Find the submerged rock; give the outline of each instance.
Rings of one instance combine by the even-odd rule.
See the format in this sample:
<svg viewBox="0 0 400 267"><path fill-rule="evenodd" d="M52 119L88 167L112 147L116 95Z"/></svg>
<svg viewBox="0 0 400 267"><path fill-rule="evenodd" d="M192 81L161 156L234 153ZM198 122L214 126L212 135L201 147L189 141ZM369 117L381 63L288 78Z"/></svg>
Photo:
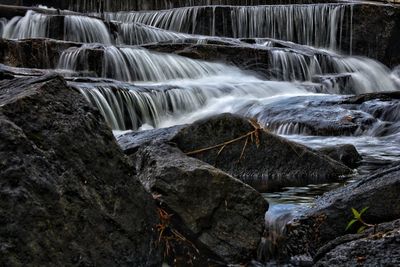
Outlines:
<svg viewBox="0 0 400 267"><path fill-rule="evenodd" d="M346 145L338 145L334 146L324 147L318 150L320 152L324 154L337 161L341 162L347 166L351 168L356 168L359 164L359 163L362 159L361 155L358 152L354 145L348 144L344 144Z"/></svg>
<svg viewBox="0 0 400 267"><path fill-rule="evenodd" d="M259 191L273 191L286 186L296 186L340 180L340 176L352 173L350 169L338 162L333 160L318 152L280 137L269 132L260 130L258 136L248 134L255 131L254 126L245 118L230 114L223 114L201 120L189 125L172 127L167 129L152 130L148 132L132 133L120 137L118 141L126 152L131 153L135 152L140 144L159 139L161 141L175 143L179 149L188 154L212 165L251 185ZM221 146L203 151L192 153L200 149L212 147L217 145ZM221 147L225 143L238 138L240 139Z"/></svg>
<svg viewBox="0 0 400 267"><path fill-rule="evenodd" d="M200 249L200 254L209 253L209 257L229 263L238 263L248 261L254 258L262 234L264 222L264 215L269 206L264 198L252 188L224 172L196 159L188 157L178 149L162 143L156 143L141 147L133 156L136 163L136 169L139 178L147 190L158 197L157 198L170 213L175 221L174 227L187 236Z"/></svg>
<svg viewBox="0 0 400 267"><path fill-rule="evenodd" d="M99 112L93 109L79 93L69 88L60 76L43 76L45 77L8 79L0 81L0 245L0 262L6 266L35 265L80 265L91 266L95 265L114 266L159 266L162 262L160 249L155 246L157 234L153 228L158 222L156 207L151 195L147 193L134 175L133 166L117 145L111 131L104 121Z"/></svg>
<svg viewBox="0 0 400 267"><path fill-rule="evenodd" d="M400 218L400 198L397 196L400 191L400 166L397 162L397 165L387 169L379 171L372 175L361 179L353 183L333 191L327 193L317 200L316 207L308 210L302 216L291 221L286 227L285 240L281 245L281 250L290 255L305 254L315 255L318 249L330 241L347 233L354 233L360 225L354 225L350 231L346 232L346 227L353 217L351 207L359 211L368 206L368 210L363 214L363 220L371 224L387 222Z"/></svg>

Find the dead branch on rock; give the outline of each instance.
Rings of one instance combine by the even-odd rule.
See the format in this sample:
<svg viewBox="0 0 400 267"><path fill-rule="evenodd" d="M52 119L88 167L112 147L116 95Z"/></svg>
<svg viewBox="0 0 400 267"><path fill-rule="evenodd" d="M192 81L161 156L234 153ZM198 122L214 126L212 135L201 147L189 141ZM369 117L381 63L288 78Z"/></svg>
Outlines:
<svg viewBox="0 0 400 267"><path fill-rule="evenodd" d="M216 145L200 149L184 153L189 156L198 154L220 148L217 154L217 158L222 152L225 148L227 146L238 142L242 140L246 140L245 141L239 160L237 161L240 162L244 156L245 151L247 147L249 140L249 138L251 143L254 143L258 149L261 143L260 134L261 136L262 131L267 131L267 130L261 127L256 120L252 119L248 120L254 128L254 130L245 134L241 136Z"/></svg>

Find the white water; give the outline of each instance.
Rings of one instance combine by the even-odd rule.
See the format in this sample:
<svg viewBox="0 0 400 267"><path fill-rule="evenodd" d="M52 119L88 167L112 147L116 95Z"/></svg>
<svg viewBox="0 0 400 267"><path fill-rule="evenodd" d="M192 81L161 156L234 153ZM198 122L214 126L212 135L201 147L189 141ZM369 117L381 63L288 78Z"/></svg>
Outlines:
<svg viewBox="0 0 400 267"><path fill-rule="evenodd" d="M24 17L15 17L6 24L1 38L10 39L18 39L50 37L67 41L72 41L88 43L97 43L111 44L112 40L109 31L103 22L99 19L82 16L69 15L63 16L59 16L42 14L32 11L28 11ZM64 30L60 32L59 27L54 27L54 23L58 23L61 28L63 23Z"/></svg>
<svg viewBox="0 0 400 267"><path fill-rule="evenodd" d="M118 40L120 44L138 45L143 44L159 42L164 41L173 41L178 39L191 38L193 37L193 35L185 34L177 32L169 31L157 28L143 24L134 22L132 23L122 23L118 24L119 31Z"/></svg>
<svg viewBox="0 0 400 267"><path fill-rule="evenodd" d="M199 7L189 7L158 11L126 12L106 13L106 19L129 23L136 22L172 31L196 34L215 35L231 37L239 38L258 37L267 37L297 42L298 43L323 47L336 48L340 42L340 38L345 34L350 35L339 30L339 27L348 22L345 15L347 9L351 9L353 5L333 4L317 4L313 5L289 5L224 7L225 12L221 12L219 8L207 6ZM221 22L224 26L222 28L218 26ZM207 20L203 19L206 15Z"/></svg>
<svg viewBox="0 0 400 267"><path fill-rule="evenodd" d="M178 80L154 84L145 83L141 84L115 83L70 83L83 93L88 100L97 106L114 130L138 129L144 125L148 125L154 128L164 127L191 122L208 115L226 112L234 112L246 105L247 102L262 98L270 98L276 95L295 95L308 94L307 90L300 85L284 82L263 81L251 76L238 72L235 76L222 74L215 76L193 79Z"/></svg>
<svg viewBox="0 0 400 267"><path fill-rule="evenodd" d="M348 92L356 94L383 91L393 91L398 90L399 86L398 80L392 72L385 66L377 61L364 57L358 57L344 56L337 53L326 50L312 49L316 54L308 54L308 52L296 51L285 49L271 49L270 69L272 76L280 80L291 81L313 81L313 76L326 75L331 76L336 74L349 75L351 78L348 85L346 85ZM328 93L343 94L334 84Z"/></svg>
<svg viewBox="0 0 400 267"><path fill-rule="evenodd" d="M87 62L88 52L100 49L103 53L103 59L99 58L99 63L102 67L102 77L112 78L123 81L148 81L157 82L180 79L190 79L213 76L221 74L234 76L241 75L242 71L235 67L222 64L190 59L185 57L169 54L151 52L145 49L129 47L101 46L85 45L79 48L74 47L69 49L62 53L59 64L59 69L78 70L79 62Z"/></svg>

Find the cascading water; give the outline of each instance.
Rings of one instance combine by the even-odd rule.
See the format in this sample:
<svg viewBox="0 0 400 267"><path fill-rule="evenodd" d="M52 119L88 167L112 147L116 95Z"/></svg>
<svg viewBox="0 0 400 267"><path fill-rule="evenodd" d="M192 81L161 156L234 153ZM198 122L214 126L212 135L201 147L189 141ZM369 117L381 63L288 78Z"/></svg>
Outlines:
<svg viewBox="0 0 400 267"><path fill-rule="evenodd" d="M239 69L222 64L205 62L206 61L195 60L175 55L150 52L144 49L131 47L97 46L86 45L78 48L71 48L65 51L61 56L59 66L60 69L74 70L79 70L80 62L85 62L88 54L94 50L100 50L102 53L102 72L100 76L125 81L150 81L157 82L178 79L189 79L213 76L224 73L230 73L234 75L240 72ZM101 58L96 59L101 60Z"/></svg>
<svg viewBox="0 0 400 267"><path fill-rule="evenodd" d="M15 17L6 24L1 38L10 39L43 38L44 37L78 42L91 43L99 43L110 44L112 43L112 39L108 30L104 23L99 19L82 16L72 15L58 16L60 15L48 15L39 13L32 11L28 11L24 17Z"/></svg>
<svg viewBox="0 0 400 267"><path fill-rule="evenodd" d="M67 0L62 6L62 8L67 8L71 10L82 12L118 11L143 10L160 10L183 7L190 6L220 5L243 5L247 6L279 4L311 4L316 2L311 0L164 0L160 1L154 0L151 1L147 0L119 0L121 1L104 0L100 1L96 0ZM322 2L328 2L327 0Z"/></svg>
<svg viewBox="0 0 400 267"><path fill-rule="evenodd" d="M215 75L196 79L173 80L163 82L162 84L144 83L135 84L116 82L81 83L77 82L70 83L76 88L92 103L97 106L113 129L119 130L138 129L144 125L157 128L192 122L205 116L225 112L237 112L253 100L264 98L269 98L275 95L296 95L309 94L305 86L284 82L264 81L240 71L233 69L234 73L219 73Z"/></svg>
<svg viewBox="0 0 400 267"><path fill-rule="evenodd" d="M339 30L340 26L348 22L346 15L346 11L352 8L352 5L344 4L317 4L313 5L296 5L266 6L216 7L211 7L207 6L199 7L189 7L158 11L106 13L106 19L113 20L129 23L136 22L168 30L186 33L210 35L215 35L216 31L221 36L240 38L259 37L267 37L291 41L303 44L312 45L322 47L328 47L334 49L340 45L341 38L346 34L350 35Z"/></svg>
<svg viewBox="0 0 400 267"><path fill-rule="evenodd" d="M186 34L170 31L168 31L139 23L132 23L122 23L118 24L118 39L120 44L138 45L150 43L154 43L164 41L171 41L179 39L190 38L194 36Z"/></svg>
<svg viewBox="0 0 400 267"><path fill-rule="evenodd" d="M338 84L333 84L330 89L328 87L326 93L364 93L380 91L392 91L397 90L399 86L389 69L379 62L363 57L352 57L340 55L336 53L324 50L313 49L314 53L312 53L282 49L270 49L270 66L269 70L271 77L279 80L292 81L314 81L316 76L320 77L325 75L329 78L337 74L349 76L348 84L344 84L342 89L335 88Z"/></svg>

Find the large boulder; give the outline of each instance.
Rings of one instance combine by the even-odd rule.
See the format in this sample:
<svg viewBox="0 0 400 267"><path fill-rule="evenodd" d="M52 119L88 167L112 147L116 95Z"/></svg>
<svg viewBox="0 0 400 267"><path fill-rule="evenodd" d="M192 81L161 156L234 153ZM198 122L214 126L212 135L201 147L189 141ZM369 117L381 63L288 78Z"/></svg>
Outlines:
<svg viewBox="0 0 400 267"><path fill-rule="evenodd" d="M67 86L63 79L58 76L47 76L32 78L15 78L0 81L0 261L4 266L78 265L85 266L159 266L162 262L160 250L156 245L157 233L153 228L159 222L153 198L145 190L137 179L132 165L117 145L111 131L98 111L93 109L80 94Z"/></svg>
<svg viewBox="0 0 400 267"><path fill-rule="evenodd" d="M303 254L308 254L315 255L318 249L330 241L335 239L348 233L354 233L358 228L356 224L350 231L346 232L346 227L353 217L351 207L360 210L368 206L368 210L363 214L363 220L371 224L375 224L392 221L400 218L400 199L398 195L400 188L400 165L397 163L396 165L384 170L378 171L372 175L361 179L348 185L333 191L327 193L317 200L315 207L305 211L303 215L293 220L286 225L285 238L281 245L281 250L290 255Z"/></svg>
<svg viewBox="0 0 400 267"><path fill-rule="evenodd" d="M136 169L139 178L147 190L157 197L167 211L176 219L174 227L181 233L188 237L200 251L200 257L204 253L213 260L229 263L237 263L249 261L255 257L257 248L261 238L264 226L264 215L268 207L268 203L257 191L226 173L201 161L187 156L178 149L162 143L141 146L133 156L136 163Z"/></svg>
<svg viewBox="0 0 400 267"><path fill-rule="evenodd" d="M146 132L128 134L120 137L118 141L126 152L134 153L140 145L155 139L176 144L179 149L191 156L195 157L216 167L249 184L260 191L273 191L286 186L298 186L339 180L340 176L352 173L350 169L338 162L318 152L260 129L256 130L248 120L240 116L229 114L223 114L201 120L190 125L178 126L166 129L159 129ZM224 142L228 142L239 139L224 146Z"/></svg>
<svg viewBox="0 0 400 267"><path fill-rule="evenodd" d="M184 152L203 161L213 165L250 184L262 191L271 191L287 186L299 186L314 183L321 183L338 180L340 176L349 174L353 172L345 166L323 155L304 146L290 141L264 130L257 131L252 123L240 116L229 114L223 114L200 120L182 129L171 141L177 145ZM194 151L211 147L240 138L241 139L232 143L212 149L199 152ZM250 137L248 134L255 131L259 133Z"/></svg>

